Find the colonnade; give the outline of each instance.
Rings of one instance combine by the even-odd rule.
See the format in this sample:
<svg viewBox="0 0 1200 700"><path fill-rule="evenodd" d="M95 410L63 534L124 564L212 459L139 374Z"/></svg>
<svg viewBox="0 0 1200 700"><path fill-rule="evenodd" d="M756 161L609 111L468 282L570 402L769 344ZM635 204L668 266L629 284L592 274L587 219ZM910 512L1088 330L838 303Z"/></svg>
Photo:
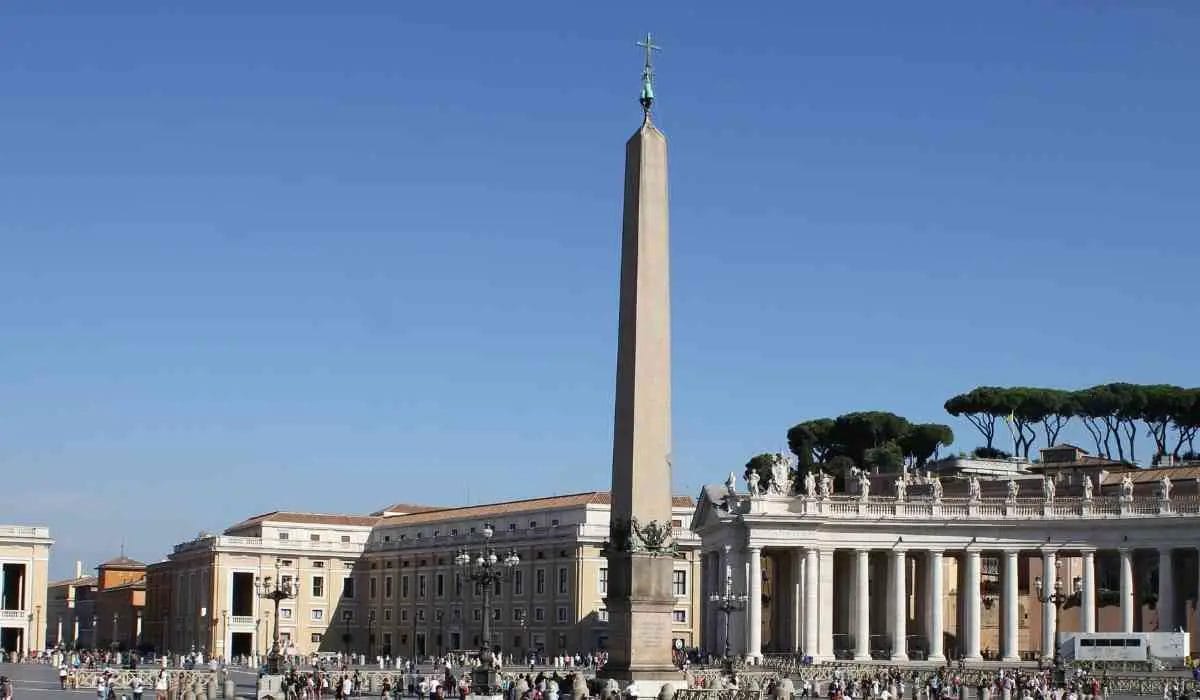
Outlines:
<svg viewBox="0 0 1200 700"><path fill-rule="evenodd" d="M1064 575L1062 593L1071 596L1080 609L1078 627L1083 633L1097 631L1097 580L1096 559L1099 549L1074 546L1064 550L1051 546L979 546L973 543L958 547L907 546L901 541L890 547L836 547L817 545L799 548L764 547L755 543L726 555L711 551L705 565L717 564L745 573L746 610L739 614L745 635L739 641L735 625L730 641L749 658L762 658L764 555L773 561L777 585L773 587L775 612L774 651L792 651L820 661L834 658L835 587L849 619L843 631L853 639L849 651L855 659L872 658L872 558L877 566L883 556L887 567L876 566L875 573L886 570L885 603L875 602L875 615L884 609L884 627L891 641L890 660L908 661L910 651L905 640L910 633L926 638L928 660L943 660L954 654L968 661L982 660L981 637L985 599L982 574L983 557L999 559L997 592L987 595L987 606L999 603L999 656L1002 661L1017 661L1024 650L1020 649L1021 556L1041 559L1044 593L1053 593L1059 556L1079 559L1072 572L1078 572L1078 581ZM1103 631L1135 632L1135 551L1156 550L1158 557L1158 630L1169 631L1188 624L1182 613L1185 604L1175 592L1174 547L1130 547L1116 549L1119 565L1119 629ZM960 648L945 650L946 557L958 559L959 572L955 630ZM1032 582L1027 579L1028 605L1040 607L1041 635L1039 650L1044 658L1053 654L1058 610L1052 600L1037 600ZM843 565L835 568L835 552L842 552ZM715 624L708 629L718 634L710 639L722 637Z"/></svg>

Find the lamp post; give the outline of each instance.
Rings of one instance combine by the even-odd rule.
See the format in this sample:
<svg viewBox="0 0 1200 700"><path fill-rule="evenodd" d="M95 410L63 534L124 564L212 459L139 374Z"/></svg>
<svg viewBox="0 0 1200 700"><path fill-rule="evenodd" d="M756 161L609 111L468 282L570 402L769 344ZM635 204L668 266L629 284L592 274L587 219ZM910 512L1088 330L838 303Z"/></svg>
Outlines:
<svg viewBox="0 0 1200 700"><path fill-rule="evenodd" d="M367 652L368 660L374 658L373 654L374 632L375 612L374 608L368 612L368 625Z"/></svg>
<svg viewBox="0 0 1200 700"><path fill-rule="evenodd" d="M1042 576L1035 577L1036 599L1043 604L1049 603L1054 606L1055 616L1054 647L1052 659L1056 672L1061 673L1062 665L1060 646L1061 624L1060 626L1061 609L1071 598L1070 594L1064 593L1062 578L1056 575L1053 585L1052 591L1044 587ZM1074 585L1077 590L1081 581L1081 577L1074 577ZM1061 566L1061 562L1056 562L1056 568Z"/></svg>
<svg viewBox="0 0 1200 700"><path fill-rule="evenodd" d="M728 561L732 546L727 544L724 548L726 560L724 590L720 593L714 593L709 596L709 601L723 614L724 622L724 637L723 660L727 666L731 663L730 652L730 617L733 612L743 610L748 602L748 594L734 594L732 568Z"/></svg>
<svg viewBox="0 0 1200 700"><path fill-rule="evenodd" d="M276 576L256 577L255 582L255 588L258 594L262 598L274 601L274 638L267 659L267 675L280 675L280 656L281 652L279 626L279 603L283 600L294 598L298 595L298 584L292 579L284 580L280 574L281 560L277 558L275 564Z"/></svg>
<svg viewBox="0 0 1200 700"><path fill-rule="evenodd" d="M438 609L435 613L435 617L438 624L438 641L437 639L438 656L441 657L443 650L443 634L444 624L443 626L444 610Z"/></svg>
<svg viewBox="0 0 1200 700"><path fill-rule="evenodd" d="M465 578L483 588L483 611L480 665L473 673L472 685L474 694L491 695L498 691L491 639L491 623L490 597L493 586L510 577L515 568L520 562L519 556L511 549L501 555L489 544L495 532L491 523L484 525L481 530L484 541L482 549L473 556L465 548L460 549L454 560L456 565L462 570Z"/></svg>

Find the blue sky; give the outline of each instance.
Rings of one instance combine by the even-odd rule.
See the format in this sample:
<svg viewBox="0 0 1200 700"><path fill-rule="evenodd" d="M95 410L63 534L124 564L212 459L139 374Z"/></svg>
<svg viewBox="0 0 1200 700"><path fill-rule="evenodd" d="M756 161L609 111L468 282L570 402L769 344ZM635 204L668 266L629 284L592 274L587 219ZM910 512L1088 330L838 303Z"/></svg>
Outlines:
<svg viewBox="0 0 1200 700"><path fill-rule="evenodd" d="M944 398L982 383L1080 387L1111 380L1196 384L1200 121L1200 10L1195 3L1086 2L778 4L749 8L735 3L11 2L0 5L0 468L5 476L3 521L49 524L57 538L53 573L114 555L123 540L130 555L156 561L175 542L273 508L362 513L395 500L455 504L606 487L609 479L623 142L638 125L639 35L653 30L660 45L657 120L671 141L676 489L690 494L764 450L779 449L795 421L860 409L888 409L917 420L945 420ZM968 424L952 421L964 450L978 443Z"/></svg>

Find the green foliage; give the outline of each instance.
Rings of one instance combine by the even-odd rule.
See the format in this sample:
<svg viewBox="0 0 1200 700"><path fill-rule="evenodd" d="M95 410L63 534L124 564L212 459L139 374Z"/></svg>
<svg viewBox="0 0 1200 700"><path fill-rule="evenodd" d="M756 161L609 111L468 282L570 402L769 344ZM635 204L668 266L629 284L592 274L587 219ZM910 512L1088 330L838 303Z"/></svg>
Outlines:
<svg viewBox="0 0 1200 700"><path fill-rule="evenodd" d="M953 443L954 435L951 427L941 424L927 423L914 425L896 442L904 457L908 460L911 465L917 468L923 468L931 458L935 458L940 447L948 447Z"/></svg>
<svg viewBox="0 0 1200 700"><path fill-rule="evenodd" d="M839 446L839 451L859 465L864 464L865 454L868 449L879 447L896 440L907 432L912 425L905 419L889 412L875 411L849 413L835 418L831 439Z"/></svg>
<svg viewBox="0 0 1200 700"><path fill-rule="evenodd" d="M894 442L888 442L880 446L867 449L864 455L864 466L878 473L897 473L901 471L904 465L904 456L899 446Z"/></svg>
<svg viewBox="0 0 1200 700"><path fill-rule="evenodd" d="M994 447L981 446L976 448L971 454L972 457L983 459L1007 459L1013 456L1009 453Z"/></svg>
<svg viewBox="0 0 1200 700"><path fill-rule="evenodd" d="M808 471L813 465L824 462L836 452L836 447L833 443L831 437L835 423L833 419L821 418L800 423L789 429L787 435L789 449L799 460L798 468L802 471Z"/></svg>
<svg viewBox="0 0 1200 700"><path fill-rule="evenodd" d="M748 482L751 472L758 472L760 487L765 489L770 482L772 478L771 468L773 464L774 455L767 453L761 453L751 458L745 465L744 477Z"/></svg>
<svg viewBox="0 0 1200 700"><path fill-rule="evenodd" d="M1200 429L1200 389L1186 389L1172 385L1143 385L1115 382L1074 391L1033 387L978 387L966 393L952 397L944 403L948 414L967 418L985 438L985 449L994 450L996 420L1003 420L1012 432L1014 450L1027 460L1038 437L1036 426L1041 425L1046 446L1056 445L1059 433L1074 418L1078 418L1093 440L1096 454L1121 461L1135 461L1139 422L1146 427L1146 433L1155 441L1155 460L1170 453L1178 458L1185 443L1191 448ZM1172 429L1177 434L1173 447L1169 439Z"/></svg>

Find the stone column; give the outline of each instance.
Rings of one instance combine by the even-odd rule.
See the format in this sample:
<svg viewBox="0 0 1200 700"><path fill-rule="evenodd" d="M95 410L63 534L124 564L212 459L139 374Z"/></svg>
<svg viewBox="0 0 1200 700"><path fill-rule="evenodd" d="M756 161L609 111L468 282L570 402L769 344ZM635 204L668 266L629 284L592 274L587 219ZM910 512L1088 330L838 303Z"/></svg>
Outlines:
<svg viewBox="0 0 1200 700"><path fill-rule="evenodd" d="M928 612L926 633L929 641L929 660L934 661L944 661L943 640L944 629L943 618L944 611L943 602L943 585L944 581L943 566L943 551L928 551L928 564L926 568L927 579L926 584L927 606Z"/></svg>
<svg viewBox="0 0 1200 700"><path fill-rule="evenodd" d="M1174 611L1174 589L1172 551L1170 547L1159 548L1158 589L1158 599L1156 605L1159 623L1158 632L1171 632L1175 628Z"/></svg>
<svg viewBox="0 0 1200 700"><path fill-rule="evenodd" d="M803 611L804 605L804 557L802 551L797 549L792 551L791 556L793 570L792 583L793 592L792 631L793 651L798 652L802 650L804 645Z"/></svg>
<svg viewBox="0 0 1200 700"><path fill-rule="evenodd" d="M869 560L870 550L860 549L856 551L855 581L854 592L856 622L855 635L855 652L854 659L859 660L870 660L870 627Z"/></svg>
<svg viewBox="0 0 1200 700"><path fill-rule="evenodd" d="M889 632L892 638L892 649L891 660L898 661L907 661L906 635L907 625L906 551L899 549L891 551L891 563L889 579Z"/></svg>
<svg viewBox="0 0 1200 700"><path fill-rule="evenodd" d="M1002 662L1014 662L1019 661L1018 635L1019 551L1005 551L1003 555L1002 588L1001 612L1003 616L1001 637L1002 651Z"/></svg>
<svg viewBox="0 0 1200 700"><path fill-rule="evenodd" d="M977 661L982 659L980 648L981 632L981 597L980 593L981 581L981 552L977 550L967 550L964 556L964 590L962 591L964 604L964 658L969 661Z"/></svg>
<svg viewBox="0 0 1200 700"><path fill-rule="evenodd" d="M804 653L815 658L818 653L818 634L819 576L818 567L819 551L811 547L805 550L805 600L803 620L804 624Z"/></svg>
<svg viewBox="0 0 1200 700"><path fill-rule="evenodd" d="M1120 601L1122 632L1127 633L1133 633L1134 621L1133 563L1132 559L1133 551L1127 548L1119 549L1120 563Z"/></svg>
<svg viewBox="0 0 1200 700"><path fill-rule="evenodd" d="M1094 633L1096 629L1095 571L1095 551L1085 550L1082 553L1082 566L1080 600L1081 606L1081 628L1084 633Z"/></svg>
<svg viewBox="0 0 1200 700"><path fill-rule="evenodd" d="M825 549L820 552L819 573L819 622L818 649L822 660L829 660L833 658L833 598L834 576L834 549Z"/></svg>
<svg viewBox="0 0 1200 700"><path fill-rule="evenodd" d="M761 548L756 546L752 546L748 548L749 554L749 575L747 635L747 657L756 660L761 658L762 594L762 581Z"/></svg>
<svg viewBox="0 0 1200 700"><path fill-rule="evenodd" d="M1047 601L1042 604L1042 652L1043 658L1050 659L1054 657L1055 624L1055 616L1056 610L1054 605L1048 598L1054 592L1054 585L1057 577L1056 552L1047 549L1043 553L1043 588L1042 595L1047 597Z"/></svg>

